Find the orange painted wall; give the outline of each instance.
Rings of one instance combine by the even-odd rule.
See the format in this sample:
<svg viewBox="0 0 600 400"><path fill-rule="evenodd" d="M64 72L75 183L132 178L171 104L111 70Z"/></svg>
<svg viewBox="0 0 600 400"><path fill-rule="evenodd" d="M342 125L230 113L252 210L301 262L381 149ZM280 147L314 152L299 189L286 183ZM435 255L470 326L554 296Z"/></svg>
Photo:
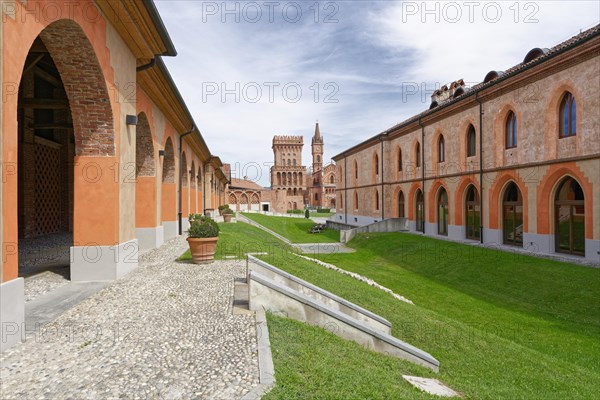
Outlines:
<svg viewBox="0 0 600 400"><path fill-rule="evenodd" d="M7 12L7 7L14 7L15 15L14 19L4 14L2 27L4 43L1 60L3 71L4 98L2 102L3 121L2 128L4 181L2 185L4 206L3 214L5 250L3 282L18 277L18 254L6 246L18 246L18 227L17 204L18 182L16 169L18 152L17 131L17 110L18 88L27 54L33 42L42 30L53 22L66 18L74 20L84 32L94 50L108 88L115 87L114 76L110 63L110 51L107 47L105 18L98 12L93 18L89 18L90 9L96 8L92 0L80 0L77 7L68 2L61 2L41 0L24 3L14 2L3 6L3 11ZM116 150L115 157L88 157L78 160L80 165L75 167L75 189L74 220L78 221L74 229L74 241L79 243L94 242L101 245L114 245L118 239L118 186L108 170L118 158L120 107L116 96L111 96L110 100L113 113ZM97 162L104 172L98 183L91 183L81 176L83 162ZM44 12L48 2L51 6L56 19L50 19L50 14ZM93 226L101 221L102 227Z"/></svg>
<svg viewBox="0 0 600 400"><path fill-rule="evenodd" d="M162 183L161 200L161 208L162 222L171 221L177 221L176 210L176 185L173 183Z"/></svg>
<svg viewBox="0 0 600 400"><path fill-rule="evenodd" d="M157 198L156 197L156 177L137 177L136 190L136 203L135 207L136 217L136 228L154 227L157 226L156 219Z"/></svg>

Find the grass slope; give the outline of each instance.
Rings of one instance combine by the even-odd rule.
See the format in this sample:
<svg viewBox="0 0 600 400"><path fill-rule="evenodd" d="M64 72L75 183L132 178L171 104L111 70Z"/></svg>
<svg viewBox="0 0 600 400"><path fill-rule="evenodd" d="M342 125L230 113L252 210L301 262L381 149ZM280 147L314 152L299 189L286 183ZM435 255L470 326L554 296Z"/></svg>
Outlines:
<svg viewBox="0 0 600 400"><path fill-rule="evenodd" d="M244 216L285 237L293 243L335 243L339 242L339 232L331 229L327 229L317 234L307 233L315 223L311 219L299 218L276 217L252 213L243 213Z"/></svg>
<svg viewBox="0 0 600 400"><path fill-rule="evenodd" d="M393 323L393 335L427 351L440 360L441 369L439 374L406 362L367 351L352 343L333 337L323 330L269 315L269 326L278 385L265 399L346 399L431 398L413 388L401 378L402 373L436 377L471 399L594 399L600 383L600 332L599 325L600 271L578 266L435 240L415 235L393 233L359 235L351 244L356 253L321 256L339 267L365 275L414 301L416 306L408 305L375 288L292 255L283 244L271 238L271 252L259 258L383 316ZM225 239L244 243L242 236L263 237L260 230L242 223L231 225L231 235Z"/></svg>

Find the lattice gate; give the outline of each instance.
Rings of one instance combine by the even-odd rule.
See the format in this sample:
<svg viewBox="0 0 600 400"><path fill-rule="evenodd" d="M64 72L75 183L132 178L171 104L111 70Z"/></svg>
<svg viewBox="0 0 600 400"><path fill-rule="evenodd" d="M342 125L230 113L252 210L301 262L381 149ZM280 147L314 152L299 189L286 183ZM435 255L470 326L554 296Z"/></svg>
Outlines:
<svg viewBox="0 0 600 400"><path fill-rule="evenodd" d="M61 231L61 212L62 208L61 199L61 180L60 157L60 145L47 144L41 141L36 141L35 152L36 150L35 165L35 235L42 235Z"/></svg>

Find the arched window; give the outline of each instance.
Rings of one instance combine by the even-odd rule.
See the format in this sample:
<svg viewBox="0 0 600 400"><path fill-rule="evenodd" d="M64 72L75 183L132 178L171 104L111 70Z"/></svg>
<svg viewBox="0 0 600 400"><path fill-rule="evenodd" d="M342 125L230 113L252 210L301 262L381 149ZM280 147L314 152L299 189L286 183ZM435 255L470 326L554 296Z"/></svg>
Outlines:
<svg viewBox="0 0 600 400"><path fill-rule="evenodd" d="M318 163L322 162L321 161L321 159L320 155L318 155L316 156L317 162Z"/></svg>
<svg viewBox="0 0 600 400"><path fill-rule="evenodd" d="M398 217L400 218L404 218L405 216L405 202L404 195L402 191L399 192L398 201Z"/></svg>
<svg viewBox="0 0 600 400"><path fill-rule="evenodd" d="M289 158L287 161L287 166L291 166L291 161Z"/></svg>
<svg viewBox="0 0 600 400"><path fill-rule="evenodd" d="M416 193L416 230L422 232L424 232L424 199L422 191L419 188Z"/></svg>
<svg viewBox="0 0 600 400"><path fill-rule="evenodd" d="M354 175L356 181L358 178L358 165L356 159L354 162Z"/></svg>
<svg viewBox="0 0 600 400"><path fill-rule="evenodd" d="M438 162L440 162L441 163L445 161L445 141L443 136L441 134L438 141Z"/></svg>
<svg viewBox="0 0 600 400"><path fill-rule="evenodd" d="M569 177L564 180L560 185L555 198L555 250L558 252L563 252L571 254L585 255L585 217L584 194L582 189L577 181Z"/></svg>
<svg viewBox="0 0 600 400"><path fill-rule="evenodd" d="M286 165L286 161L283 157L282 159L282 165L285 166Z"/></svg>
<svg viewBox="0 0 600 400"><path fill-rule="evenodd" d="M469 125L468 131L467 134L467 157L471 157L476 155L476 134L475 129L473 125Z"/></svg>
<svg viewBox="0 0 600 400"><path fill-rule="evenodd" d="M521 193L515 182L511 182L506 189L503 200L503 240L504 244L519 246L522 246L523 242L523 231L524 227L523 222L523 201Z"/></svg>
<svg viewBox="0 0 600 400"><path fill-rule="evenodd" d="M398 149L397 158L397 169L399 172L402 171L402 151L399 147Z"/></svg>
<svg viewBox="0 0 600 400"><path fill-rule="evenodd" d="M564 95L561 101L560 107L559 120L559 138L568 137L576 135L576 104L575 99L571 93L567 91Z"/></svg>
<svg viewBox="0 0 600 400"><path fill-rule="evenodd" d="M379 210L380 209L379 202L379 193L377 189L375 189L374 198L374 206L375 210Z"/></svg>
<svg viewBox="0 0 600 400"><path fill-rule="evenodd" d="M293 166L296 166L297 165L297 161L295 158L293 161Z"/></svg>
<svg viewBox="0 0 600 400"><path fill-rule="evenodd" d="M330 177L330 184L335 184L335 176L332 174Z"/></svg>
<svg viewBox="0 0 600 400"><path fill-rule="evenodd" d="M343 197L340 193L339 200L340 208L343 208Z"/></svg>
<svg viewBox="0 0 600 400"><path fill-rule="evenodd" d="M315 201L319 201L319 197L318 193L315 193L314 197Z"/></svg>
<svg viewBox="0 0 600 400"><path fill-rule="evenodd" d="M480 204L479 195L477 189L471 184L467 192L466 201L466 237L469 239L476 240L480 240L480 228L481 224L480 217Z"/></svg>
<svg viewBox="0 0 600 400"><path fill-rule="evenodd" d="M517 147L517 120L516 115L511 110L508 115L506 120L505 133L506 136L505 141L505 147L508 149Z"/></svg>
<svg viewBox="0 0 600 400"><path fill-rule="evenodd" d="M420 143L417 143L416 146L415 153L416 163L416 167L420 167L421 165L421 154Z"/></svg>
<svg viewBox="0 0 600 400"><path fill-rule="evenodd" d="M441 188L438 195L438 234L443 235L448 235L448 198L446 190L443 188Z"/></svg>
<svg viewBox="0 0 600 400"><path fill-rule="evenodd" d="M356 191L354 193L354 205L353 203L354 210L358 210L358 195Z"/></svg>

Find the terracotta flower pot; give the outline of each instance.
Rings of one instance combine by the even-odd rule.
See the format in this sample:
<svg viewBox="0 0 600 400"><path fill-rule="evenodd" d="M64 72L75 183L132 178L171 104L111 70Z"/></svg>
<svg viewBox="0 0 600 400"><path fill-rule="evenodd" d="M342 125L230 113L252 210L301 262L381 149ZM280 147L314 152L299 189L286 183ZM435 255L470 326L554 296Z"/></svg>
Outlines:
<svg viewBox="0 0 600 400"><path fill-rule="evenodd" d="M205 264L210 263L214 260L214 256L218 239L218 237L214 237L210 238L187 238L187 239L192 257L192 262L196 264Z"/></svg>
<svg viewBox="0 0 600 400"><path fill-rule="evenodd" d="M223 214L224 222L227 223L231 222L232 216L232 214Z"/></svg>

